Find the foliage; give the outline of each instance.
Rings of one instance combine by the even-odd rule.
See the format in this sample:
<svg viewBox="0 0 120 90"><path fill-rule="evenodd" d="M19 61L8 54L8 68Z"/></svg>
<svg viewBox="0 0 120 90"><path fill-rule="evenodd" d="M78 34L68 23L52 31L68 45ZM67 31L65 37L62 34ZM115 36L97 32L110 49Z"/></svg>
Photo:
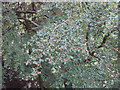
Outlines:
<svg viewBox="0 0 120 90"><path fill-rule="evenodd" d="M3 54L4 60L3 58L4 64L3 69L8 68L17 71L20 73L17 77L35 81L34 83L35 87L64 88L105 88L103 87L110 88L118 88L118 81L119 83L118 77L119 73L118 70L118 66L117 53L119 52L117 49L118 40L117 36L118 32L117 23L118 19L117 12L117 3L88 3L84 2L82 3L46 3L41 4L41 9L37 11L37 14L33 14L35 12L30 12L31 14L27 15L23 14L18 15L18 11L15 11L15 7L8 10L9 12L2 14L7 14L3 18ZM27 6L33 5L31 4L23 3L20 5ZM36 5L40 6L37 2ZM12 5L18 5L13 3ZM31 23L35 25L31 25ZM4 79L4 73L3 76ZM2 9L5 10L7 9Z"/></svg>
<svg viewBox="0 0 120 90"><path fill-rule="evenodd" d="M68 85L71 83L73 88L92 88L97 87L99 88L106 87L110 88L112 83L114 83L115 79L113 78L114 76L112 72L114 71L115 72L115 76L117 75L117 71L113 68L113 63L110 61L116 61L117 59L116 52L115 52L109 48L103 47L99 49L94 49L102 43L102 38L107 34L111 32L117 25L116 20L117 22L117 11L115 12L114 8L118 8L117 7L113 2L113 4L105 3L91 3L87 5L83 2L83 10L81 9L79 4L74 5L73 3L69 3L65 4L65 3L60 4L56 3L58 4L53 4L55 7L60 8L63 10L64 14L60 17L58 16L59 19L54 22L54 16L53 18L53 22L52 20L46 23L48 24L44 26L44 27L37 32L37 34L32 37L30 41L30 45L32 46L32 52L30 56L30 58L27 62L27 64L33 66L32 68L33 70L31 74L31 78L36 78L33 76L41 75L44 80L49 82L52 78L52 83L54 81L50 87L64 87L64 83ZM96 51L95 55L101 58L100 60L95 60L98 59L93 56L91 60L89 61L87 57L91 57L88 48L87 50L86 39L86 33L89 32L89 46L91 51ZM117 31L116 33L112 33L111 38L108 38L109 42L106 42L106 47L110 43L112 44L110 45L116 45L117 37L114 35L117 35ZM52 77L47 73L46 68L52 69L52 73L54 74L54 77ZM113 71L109 70L107 70L111 68ZM106 65L110 65L107 68ZM90 24L90 28L89 30L89 26ZM84 61L87 60L87 62ZM112 54L112 59L111 57Z"/></svg>
<svg viewBox="0 0 120 90"><path fill-rule="evenodd" d="M22 48L23 46L22 40L20 35L19 32L19 23L17 18L14 12L10 10L12 12L4 13L7 14L3 16L3 25L4 23L3 30L3 34L4 34L2 38L3 38L3 48L2 46L3 50L3 55L6 62L4 64L6 68L10 67L11 68L17 70L20 68L20 69L24 69L23 63L26 57L27 57ZM10 31L7 31L8 30ZM19 64L16 64L17 63Z"/></svg>

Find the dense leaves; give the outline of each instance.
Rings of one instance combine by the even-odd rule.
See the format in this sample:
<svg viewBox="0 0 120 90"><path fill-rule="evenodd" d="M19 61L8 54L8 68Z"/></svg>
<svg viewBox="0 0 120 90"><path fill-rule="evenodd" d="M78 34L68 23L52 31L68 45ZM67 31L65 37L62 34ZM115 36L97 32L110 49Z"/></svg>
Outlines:
<svg viewBox="0 0 120 90"><path fill-rule="evenodd" d="M10 67L10 69L18 70L22 73L18 77L31 80L35 80L34 86L42 88L46 87L53 88L101 88L105 87L110 88L115 87L113 88L118 88L118 81L119 83L118 76L119 76L117 60L117 53L120 53L117 49L118 40L117 36L118 32L118 27L117 20L118 22L117 7L117 3L82 3L48 3L41 5L41 10L36 14L27 19L29 21L33 22L31 18L44 18L45 22L41 23L40 26L38 24L34 23L37 27L32 26L31 31L38 30L35 34L29 32L25 32L24 27L19 22L16 26L11 24L12 29L2 37L6 46L3 46L3 50L4 54L3 55L5 59L4 61L5 65L4 67ZM18 18L12 17L11 16L12 20L17 20ZM24 36L23 38L20 34L23 32ZM7 19L10 23L11 20ZM4 28L8 28L5 25ZM17 21L12 21L14 23ZM17 29L22 29L21 31ZM5 19L8 17L4 17Z"/></svg>

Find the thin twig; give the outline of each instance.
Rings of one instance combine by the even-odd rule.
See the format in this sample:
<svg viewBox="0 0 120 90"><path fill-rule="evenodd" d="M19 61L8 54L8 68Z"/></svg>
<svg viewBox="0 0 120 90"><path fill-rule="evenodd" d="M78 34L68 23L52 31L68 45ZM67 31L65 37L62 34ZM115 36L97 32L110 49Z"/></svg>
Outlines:
<svg viewBox="0 0 120 90"><path fill-rule="evenodd" d="M102 62L103 64L107 69L107 70L111 72L114 77L116 77L116 76L112 70L108 67L108 65ZM95 55L93 56L99 60L96 61L101 61L103 60L99 57ZM114 78L117 79L119 78Z"/></svg>
<svg viewBox="0 0 120 90"><path fill-rule="evenodd" d="M31 23L38 27L41 26L39 25L33 21L30 20Z"/></svg>
<svg viewBox="0 0 120 90"><path fill-rule="evenodd" d="M71 18L70 16L68 19L62 22L58 25L55 27L54 27L53 31L54 31L60 26L63 24L67 23Z"/></svg>
<svg viewBox="0 0 120 90"><path fill-rule="evenodd" d="M116 51L119 53L120 53L120 51L112 46L105 46L105 47L114 49Z"/></svg>

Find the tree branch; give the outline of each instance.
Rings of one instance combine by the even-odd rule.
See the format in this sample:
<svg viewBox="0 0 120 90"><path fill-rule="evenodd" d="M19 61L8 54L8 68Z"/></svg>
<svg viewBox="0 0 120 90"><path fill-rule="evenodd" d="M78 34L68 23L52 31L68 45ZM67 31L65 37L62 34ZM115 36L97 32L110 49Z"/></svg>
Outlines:
<svg viewBox="0 0 120 90"><path fill-rule="evenodd" d="M35 11L15 11L16 14L24 13L25 15L26 13L33 14L37 12Z"/></svg>
<svg viewBox="0 0 120 90"><path fill-rule="evenodd" d="M94 51L90 51L90 48L88 42L89 35L90 25L88 25L88 29L86 33L86 43L87 49L90 55L93 56L95 52Z"/></svg>
<svg viewBox="0 0 120 90"><path fill-rule="evenodd" d="M110 35L110 34L119 29L118 27L116 28L109 33L108 33L104 36L102 41L100 45L97 47L96 46L97 49L103 47L105 44L107 40L107 39Z"/></svg>
<svg viewBox="0 0 120 90"><path fill-rule="evenodd" d="M86 43L87 49L90 55L97 59L99 61L103 60L99 57L95 55L94 56L95 51L90 51L90 48L88 42L89 35L90 25L88 25L88 29L86 33ZM97 48L103 47L103 46L105 43L107 39L110 35L112 33L115 31L117 31L115 30L119 28L116 28L109 33L105 35L101 44L101 46L100 44ZM107 69L107 70L111 72L114 77L116 77L116 75L114 73L105 63L103 63L104 65ZM91 56L88 56L88 60L89 58ZM89 61L90 61L90 60L89 59ZM118 78L116 78L116 79L117 79Z"/></svg>
<svg viewBox="0 0 120 90"><path fill-rule="evenodd" d="M4 35L11 30L13 30L11 29L15 27L16 26L11 26L13 27L10 27L6 30L2 32L2 35Z"/></svg>
<svg viewBox="0 0 120 90"><path fill-rule="evenodd" d="M22 18L17 18L19 19L23 19L23 20L31 22L32 24L38 27L41 26L39 25L33 21L32 21L28 19Z"/></svg>

